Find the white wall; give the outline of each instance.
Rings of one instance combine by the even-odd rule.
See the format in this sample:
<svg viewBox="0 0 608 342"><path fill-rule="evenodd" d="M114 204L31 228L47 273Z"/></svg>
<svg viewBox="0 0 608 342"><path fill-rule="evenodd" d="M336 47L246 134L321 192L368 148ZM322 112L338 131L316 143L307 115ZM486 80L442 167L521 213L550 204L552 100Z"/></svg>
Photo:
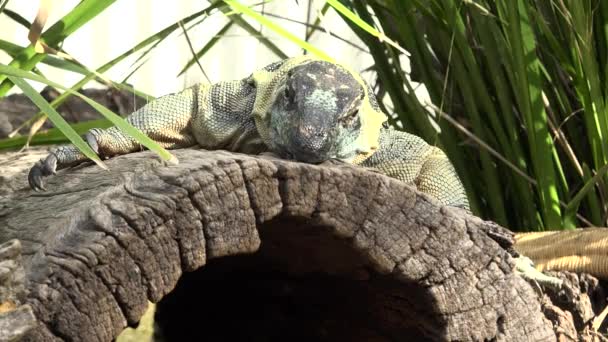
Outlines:
<svg viewBox="0 0 608 342"><path fill-rule="evenodd" d="M101 14L66 40L64 46L65 50L89 68L96 68L119 55L150 35L188 15L207 7L209 3L202 1L118 0ZM140 90L156 96L178 91L194 83L206 81L196 64L182 77L175 77L191 55L185 39L180 30L159 46L150 56L148 62L127 81ZM244 78L254 70L278 59L275 55L239 27L233 26L226 35L200 62L212 82L223 80ZM324 32L317 31L310 42L337 59L357 69L362 69L371 65L373 61L369 54L356 49ZM188 33L196 52L228 21L222 13L216 12L195 29ZM276 0L263 6L264 11L277 14L301 21L306 21L308 1L282 0ZM0 16L0 38L23 46L27 45L27 30L4 16ZM331 9L322 24L326 29L347 39L360 46L364 46L337 15ZM7 7L19 13L32 22L35 17L39 3L34 0L11 0ZM46 27L50 26L77 4L79 0L53 0L51 12ZM41 65L40 69L51 79L65 85L73 85L81 76ZM114 81L120 81L133 70L133 58L129 58L105 74ZM296 45L263 28L264 34L270 36L274 43L290 56L302 53ZM270 18L303 39L305 26L275 18ZM325 1L312 1L312 15L313 19ZM0 51L0 63L9 63L11 59ZM249 20L257 28L262 27L254 21ZM260 2L240 0L244 3Z"/></svg>

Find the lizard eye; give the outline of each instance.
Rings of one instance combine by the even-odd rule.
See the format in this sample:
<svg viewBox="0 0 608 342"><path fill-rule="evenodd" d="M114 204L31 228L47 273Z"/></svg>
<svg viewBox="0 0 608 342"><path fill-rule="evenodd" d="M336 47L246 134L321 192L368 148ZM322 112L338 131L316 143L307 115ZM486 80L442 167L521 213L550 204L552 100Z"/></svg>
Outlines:
<svg viewBox="0 0 608 342"><path fill-rule="evenodd" d="M344 126L350 126L355 122L357 117L358 117L359 112L358 108L357 110L355 110L346 116L342 118L342 122Z"/></svg>
<svg viewBox="0 0 608 342"><path fill-rule="evenodd" d="M286 99L290 102L294 102L293 101L295 97L295 93L294 89L288 86L287 85L284 89L284 95Z"/></svg>

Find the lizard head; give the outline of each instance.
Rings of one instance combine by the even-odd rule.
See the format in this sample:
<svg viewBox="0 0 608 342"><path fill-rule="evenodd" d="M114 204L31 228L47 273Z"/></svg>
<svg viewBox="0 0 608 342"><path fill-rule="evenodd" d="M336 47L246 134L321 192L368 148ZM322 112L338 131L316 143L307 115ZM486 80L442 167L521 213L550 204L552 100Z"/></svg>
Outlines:
<svg viewBox="0 0 608 342"><path fill-rule="evenodd" d="M331 159L351 161L359 155L369 153L359 142L361 134L363 121L362 116L363 109L369 107L365 102L374 94L368 94L365 83L356 75L339 65L324 61L314 60L291 68L281 80L275 89L274 100L269 109L270 117L270 147L275 153L304 162L318 163Z"/></svg>

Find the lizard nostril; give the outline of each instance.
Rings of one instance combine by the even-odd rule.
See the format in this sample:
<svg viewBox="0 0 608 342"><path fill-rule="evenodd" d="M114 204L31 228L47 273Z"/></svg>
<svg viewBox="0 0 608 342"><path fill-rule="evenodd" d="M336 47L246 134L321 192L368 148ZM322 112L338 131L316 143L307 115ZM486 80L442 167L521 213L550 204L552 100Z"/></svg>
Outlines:
<svg viewBox="0 0 608 342"><path fill-rule="evenodd" d="M322 131L315 127L311 125L302 125L297 129L294 143L299 151L307 153L315 153L323 149L326 144L327 137L327 133Z"/></svg>
<svg viewBox="0 0 608 342"><path fill-rule="evenodd" d="M327 137L327 133L314 128L315 127L309 126L304 126L299 128L299 135L303 138L308 139L306 140L315 139L324 139Z"/></svg>

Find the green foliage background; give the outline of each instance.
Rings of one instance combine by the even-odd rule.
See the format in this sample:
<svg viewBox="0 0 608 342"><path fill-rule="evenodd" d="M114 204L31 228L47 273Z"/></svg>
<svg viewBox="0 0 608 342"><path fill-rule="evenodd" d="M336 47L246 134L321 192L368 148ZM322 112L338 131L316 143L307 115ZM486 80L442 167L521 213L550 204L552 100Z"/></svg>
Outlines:
<svg viewBox="0 0 608 342"><path fill-rule="evenodd" d="M607 215L608 109L608 2L599 0L510 0L498 1L476 0L327 0L320 14L336 10L366 45L375 63L372 68L378 75L374 86L392 125L407 130L444 149L454 164L466 187L474 213L517 230L563 229L591 225L606 226ZM40 104L44 112L28 122L46 115L74 142L87 148L78 135L84 133L91 124L62 125L60 115L53 110L68 96L94 78L118 88L130 88L123 83L102 79L102 74L132 54L139 54L140 60L170 34L181 29L185 33L208 15L219 13L231 19L201 50L192 52L192 58L181 71L194 66L232 25L238 25L280 58L287 56L252 24L258 22L311 53L332 58L305 40L321 27L319 17L309 19L306 37L298 37L283 29L276 15L259 12L259 6L234 0L212 1L207 9L193 14L156 33L94 71L76 62L34 52L33 46L21 47L0 38L0 48L14 58L8 66L0 66L0 97L16 84L39 104L41 100L26 83L28 79L51 84L35 67L41 62L64 70L83 74L83 80L67 88L63 95L48 105ZM59 22L45 31L42 37L49 46L59 48L64 40L111 5L114 0L83 0ZM0 15L6 15L26 26L31 25L17 13L6 10L8 0L0 1ZM58 142L63 135L53 132L34 137L34 143ZM430 96L430 103L423 103L414 92L419 83L424 84ZM0 148L14 147L24 141L24 136L0 140ZM103 113L108 119L94 123L106 127L109 121L123 125L106 109ZM172 156L148 140L145 145L157 151L166 160ZM403 61L407 53L411 62L411 73ZM132 128L123 127L135 135Z"/></svg>

